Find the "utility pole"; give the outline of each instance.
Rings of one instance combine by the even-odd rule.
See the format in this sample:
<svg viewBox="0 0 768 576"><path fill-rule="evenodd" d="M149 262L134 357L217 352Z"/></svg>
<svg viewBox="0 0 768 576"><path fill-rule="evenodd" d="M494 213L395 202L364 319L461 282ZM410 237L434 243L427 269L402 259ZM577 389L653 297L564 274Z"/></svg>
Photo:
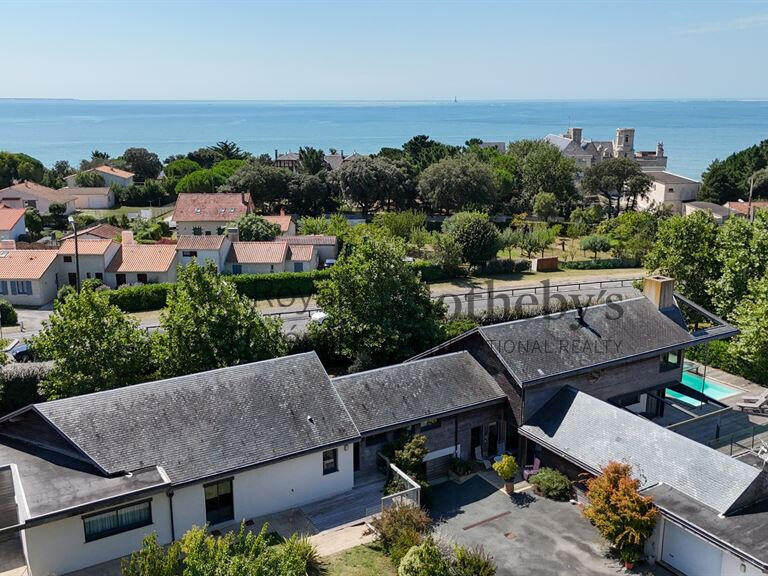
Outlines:
<svg viewBox="0 0 768 576"><path fill-rule="evenodd" d="M68 221L72 225L74 232L75 255L76 271L76 289L79 294L81 290L81 284L79 262L78 232L76 223L75 219L71 216L69 216Z"/></svg>
<svg viewBox="0 0 768 576"><path fill-rule="evenodd" d="M753 221L753 216L752 201L754 184L755 174L753 173L750 179L750 184L748 200L748 218L750 223L754 222Z"/></svg>

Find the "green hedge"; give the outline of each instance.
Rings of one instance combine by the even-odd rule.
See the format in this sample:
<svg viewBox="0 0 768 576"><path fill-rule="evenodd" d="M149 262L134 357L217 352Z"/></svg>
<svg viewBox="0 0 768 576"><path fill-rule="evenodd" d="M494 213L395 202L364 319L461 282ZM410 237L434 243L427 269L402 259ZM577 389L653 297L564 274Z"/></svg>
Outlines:
<svg viewBox="0 0 768 576"><path fill-rule="evenodd" d="M492 260L483 266L479 267L473 267L471 271L473 275L484 275L489 276L511 274L524 272L530 270L532 261L525 259L512 260L508 259L498 259Z"/></svg>
<svg viewBox="0 0 768 576"><path fill-rule="evenodd" d="M10 413L29 404L39 402L43 400L38 392L41 381L45 378L51 369L52 363L46 362L38 362L34 363L12 363L0 368L0 416Z"/></svg>
<svg viewBox="0 0 768 576"><path fill-rule="evenodd" d="M450 280L463 275L462 270L456 271L446 270L446 269L432 262L425 260L417 260L410 264L413 269L421 274L421 277L424 282L429 283L440 282Z"/></svg>
<svg viewBox="0 0 768 576"><path fill-rule="evenodd" d="M316 282L328 278L330 273L330 269L305 272L291 272L268 274L251 274L231 275L226 278L236 286L239 293L253 299L263 299L307 296L316 292Z"/></svg>
<svg viewBox="0 0 768 576"><path fill-rule="evenodd" d="M169 283L160 283L156 284L151 284L131 286L124 286L114 290L104 291L108 298L110 303L116 306L125 312L135 312L155 310L161 309L165 307L168 293L173 288L173 284Z"/></svg>
<svg viewBox="0 0 768 576"><path fill-rule="evenodd" d="M589 260L565 262L561 261L559 265L561 269L584 270L598 270L605 269L628 268L638 268L642 266L641 262L635 259L631 259L609 258L610 259Z"/></svg>
<svg viewBox="0 0 768 576"><path fill-rule="evenodd" d="M0 321L2 326L15 326L18 322L17 313L9 301L5 299L0 299Z"/></svg>

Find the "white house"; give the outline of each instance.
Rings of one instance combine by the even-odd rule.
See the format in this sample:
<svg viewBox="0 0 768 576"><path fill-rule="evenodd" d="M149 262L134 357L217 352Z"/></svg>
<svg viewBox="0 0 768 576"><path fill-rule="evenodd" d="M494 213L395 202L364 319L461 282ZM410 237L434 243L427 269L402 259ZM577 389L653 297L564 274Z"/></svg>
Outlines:
<svg viewBox="0 0 768 576"><path fill-rule="evenodd" d="M10 208L0 205L0 240L18 240L19 236L26 233L25 220L25 209L19 208Z"/></svg>
<svg viewBox="0 0 768 576"><path fill-rule="evenodd" d="M172 219L176 223L178 235L223 235L228 225L249 212L249 206L243 195L227 193L201 194L193 193L183 193L178 195Z"/></svg>
<svg viewBox="0 0 768 576"><path fill-rule="evenodd" d="M0 510L16 510L16 517L4 522L20 532L30 576L63 574L124 556L138 549L145 534L157 532L159 544L168 544L196 525L222 526L299 506L346 492L354 486L352 445L360 436L316 354L312 352L29 406L0 419L0 481L6 489L0 492Z"/></svg>
<svg viewBox="0 0 768 576"><path fill-rule="evenodd" d="M73 286L77 286L77 270L79 261L80 283L91 278L105 281L105 273L108 266L120 249L120 244L110 239L91 239L78 236L77 255L74 237L63 241L58 251L59 255L59 262L60 282L69 284Z"/></svg>
<svg viewBox="0 0 768 576"><path fill-rule="evenodd" d="M75 205L77 209L108 209L115 205L115 195L113 190L109 187L65 187L60 190L67 193L75 198Z"/></svg>
<svg viewBox="0 0 768 576"><path fill-rule="evenodd" d="M49 208L52 203L59 203L65 205L65 214L72 214L75 210L75 198L67 193L60 190L56 190L30 181L23 181L15 183L8 187L0 190L0 202L7 207L16 208L36 208L41 214L45 214L49 213Z"/></svg>
<svg viewBox="0 0 768 576"><path fill-rule="evenodd" d="M645 209L650 207L663 205L669 207L677 214L684 214L683 203L697 200L700 187L700 182L680 175L665 171L648 171L647 175L652 179L653 183L647 198L638 198L638 208Z"/></svg>
<svg viewBox="0 0 768 576"><path fill-rule="evenodd" d="M207 261L212 261L216 266L217 272L224 272L226 264L226 259L231 247L232 242L230 237L221 235L213 235L211 236L179 236L176 246L177 256L177 261L179 265L186 265L193 260L200 266L205 265Z"/></svg>
<svg viewBox="0 0 768 576"><path fill-rule="evenodd" d="M176 246L172 244L139 244L134 242L131 234L123 233L123 241L105 270L105 284L113 288L128 284L167 283L176 281Z"/></svg>
<svg viewBox="0 0 768 576"><path fill-rule="evenodd" d="M313 270L318 267L319 261L317 250L313 245L293 245L284 241L273 241L271 242L233 242L226 261L227 271L233 274L264 274L286 272L304 272Z"/></svg>
<svg viewBox="0 0 768 576"><path fill-rule="evenodd" d="M6 299L15 306L40 306L49 302L56 296L58 288L58 271L57 260L58 254L56 250L0 250L0 297Z"/></svg>
<svg viewBox="0 0 768 576"><path fill-rule="evenodd" d="M91 172L99 175L103 178L105 186L110 188L113 184L127 187L133 184L134 173L106 165L102 165L90 169L83 172ZM77 187L77 173L64 177L68 187Z"/></svg>

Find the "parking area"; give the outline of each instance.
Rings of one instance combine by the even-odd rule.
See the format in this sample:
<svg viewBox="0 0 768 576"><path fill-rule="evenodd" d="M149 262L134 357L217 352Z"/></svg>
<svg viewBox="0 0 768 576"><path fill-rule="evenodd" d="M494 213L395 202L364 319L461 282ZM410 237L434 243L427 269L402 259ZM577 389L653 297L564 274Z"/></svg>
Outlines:
<svg viewBox="0 0 768 576"><path fill-rule="evenodd" d="M557 576L565 574L614 576L625 572L618 562L606 556L607 548L596 530L582 515L578 506L568 503L556 502L534 495L530 490L509 496L495 488L478 475L461 485L450 482L431 488L430 509L436 524L436 533L442 541L468 546L480 545L495 558L498 568L497 576ZM656 575L667 572L653 570Z"/></svg>

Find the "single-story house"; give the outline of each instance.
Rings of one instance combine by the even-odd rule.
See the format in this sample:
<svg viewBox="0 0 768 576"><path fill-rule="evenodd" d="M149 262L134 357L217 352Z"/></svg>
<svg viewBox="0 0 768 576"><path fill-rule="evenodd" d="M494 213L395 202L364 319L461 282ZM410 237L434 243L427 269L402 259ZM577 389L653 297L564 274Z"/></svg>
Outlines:
<svg viewBox="0 0 768 576"><path fill-rule="evenodd" d="M109 187L65 187L60 189L75 198L75 206L79 209L104 209L111 208L115 203L115 195L113 190Z"/></svg>
<svg viewBox="0 0 768 576"><path fill-rule="evenodd" d="M29 181L17 182L6 188L0 190L0 202L10 208L35 208L42 214L47 214L51 204L56 203L65 205L65 214L69 215L75 211L75 198L61 190L57 190Z"/></svg>
<svg viewBox="0 0 768 576"><path fill-rule="evenodd" d="M65 239L59 248L59 262L60 282L65 282L73 286L77 286L77 270L79 264L80 281L93 278L104 282L106 269L120 249L120 244L110 239L97 239L85 238L78 235L77 242L77 252L74 238Z"/></svg>
<svg viewBox="0 0 768 576"><path fill-rule="evenodd" d="M198 265L203 266L209 260L215 263L217 272L221 273L225 271L226 265L226 260L231 248L232 242L230 237L222 235L213 235L209 236L179 236L176 246L178 265L187 265L190 261L195 260Z"/></svg>
<svg viewBox="0 0 768 576"><path fill-rule="evenodd" d="M58 252L54 250L0 250L0 297L6 299L15 306L40 306L49 302L55 298L58 288L58 268L57 264Z"/></svg>
<svg viewBox="0 0 768 576"><path fill-rule="evenodd" d="M683 214L683 203L697 200L700 187L700 182L680 175L665 171L649 171L645 173L654 181L646 199L638 197L638 208L643 209L664 205L670 207L676 214Z"/></svg>
<svg viewBox="0 0 768 576"><path fill-rule="evenodd" d="M85 171L86 172L92 172L100 175L104 180L105 186L109 187L113 185L118 185L127 187L133 184L134 173L107 165L101 165ZM77 187L77 173L64 177L68 187Z"/></svg>
<svg viewBox="0 0 768 576"><path fill-rule="evenodd" d="M286 272L299 272L315 270L318 266L318 255L314 245L293 245L288 242L271 241L273 242L232 242L226 261L227 272L234 274L262 274Z"/></svg>
<svg viewBox="0 0 768 576"><path fill-rule="evenodd" d="M123 231L121 228L105 223L100 223L77 231L78 238L93 239L107 239L116 240L121 237ZM74 233L70 231L70 233L61 237L62 241L66 239L74 237Z"/></svg>
<svg viewBox="0 0 768 576"><path fill-rule="evenodd" d="M19 236L26 233L25 220L25 209L21 208L11 208L0 205L0 240L18 240Z"/></svg>
<svg viewBox="0 0 768 576"><path fill-rule="evenodd" d="M105 273L105 283L113 288L128 284L141 284L175 282L176 278L176 245L170 244L139 244L127 241L124 233L122 243L107 267Z"/></svg>
<svg viewBox="0 0 768 576"><path fill-rule="evenodd" d="M2 532L20 531L30 576L67 573L120 557L138 549L145 534L156 532L159 544L171 543L195 525L222 526L299 506L349 491L354 483L352 445L360 436L316 354L312 352L28 406L0 419L0 473L6 478L0 495L0 510L16 510L15 518L6 521Z"/></svg>
<svg viewBox="0 0 768 576"><path fill-rule="evenodd" d="M292 216L281 211L280 215L262 215L261 217L269 223L276 224L280 227L280 237L289 236L296 236L296 224Z"/></svg>
<svg viewBox="0 0 768 576"><path fill-rule="evenodd" d="M228 225L249 212L249 205L244 196L240 194L224 193L205 194L191 193L183 193L178 195L172 219L176 224L178 235L221 235L225 233Z"/></svg>
<svg viewBox="0 0 768 576"><path fill-rule="evenodd" d="M292 246L303 245L312 245L316 248L319 260L322 263L330 259L336 259L338 256L338 241L336 237L327 235L295 235L286 240L278 238L274 242L288 241Z"/></svg>
<svg viewBox="0 0 768 576"><path fill-rule="evenodd" d="M749 217L750 205L747 201L729 201L724 204L724 207L728 209L733 216ZM751 208L753 215L756 210L764 210L768 209L768 201L756 201L751 202Z"/></svg>
<svg viewBox="0 0 768 576"><path fill-rule="evenodd" d="M696 212L704 212L710 214L718 224L723 224L731 214L730 210L727 208L711 202L695 201L683 203L683 215L688 216Z"/></svg>

